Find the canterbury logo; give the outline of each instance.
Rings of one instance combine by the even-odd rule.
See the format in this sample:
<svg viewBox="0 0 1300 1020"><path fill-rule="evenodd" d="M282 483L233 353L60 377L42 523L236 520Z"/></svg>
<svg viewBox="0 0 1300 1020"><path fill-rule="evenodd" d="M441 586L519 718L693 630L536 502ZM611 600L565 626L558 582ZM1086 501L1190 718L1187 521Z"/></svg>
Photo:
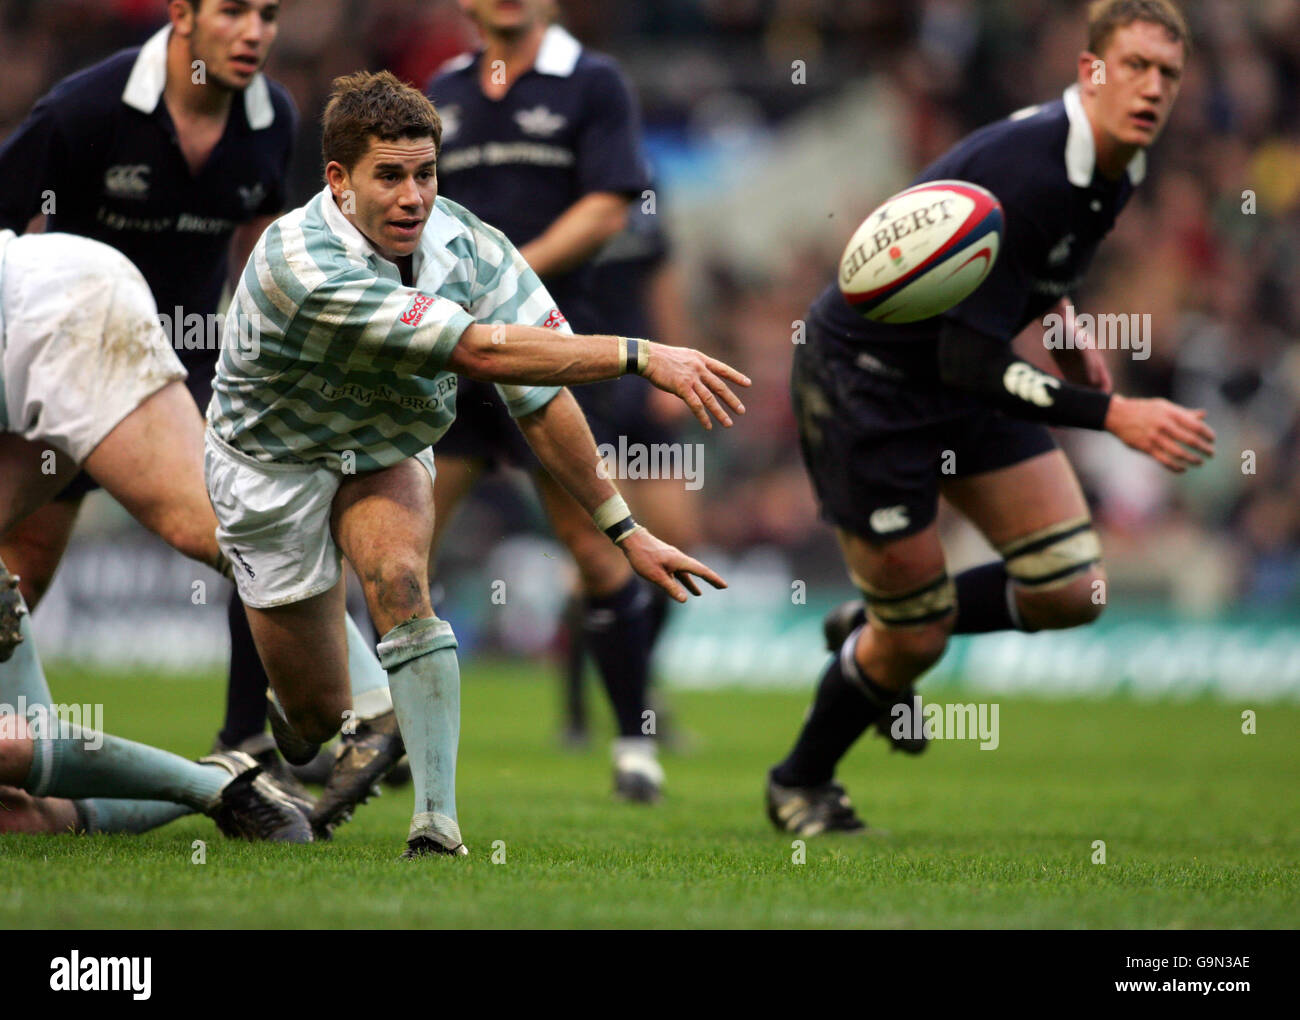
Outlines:
<svg viewBox="0 0 1300 1020"><path fill-rule="evenodd" d="M553 309L543 323L544 327L552 329L558 329L563 325L567 323L567 318L557 309Z"/></svg>
<svg viewBox="0 0 1300 1020"><path fill-rule="evenodd" d="M909 523L907 508L903 505L898 505L877 509L870 515L869 522L872 529L876 532L881 534L896 531L906 527Z"/></svg>
<svg viewBox="0 0 1300 1020"><path fill-rule="evenodd" d="M149 165L119 165L108 168L105 175L105 189L108 194L117 197L142 198L147 194L150 186L147 177L151 171Z"/></svg>
<svg viewBox="0 0 1300 1020"><path fill-rule="evenodd" d="M1003 381L1004 388L1015 397L1039 407L1051 407L1054 403L1054 396L1051 391L1060 387L1060 381L1024 362L1016 362L1009 366L1004 374Z"/></svg>
<svg viewBox="0 0 1300 1020"><path fill-rule="evenodd" d="M409 326L415 327L419 324L428 308L433 305L435 298L421 294L416 294L412 300L411 304L401 316L400 321Z"/></svg>

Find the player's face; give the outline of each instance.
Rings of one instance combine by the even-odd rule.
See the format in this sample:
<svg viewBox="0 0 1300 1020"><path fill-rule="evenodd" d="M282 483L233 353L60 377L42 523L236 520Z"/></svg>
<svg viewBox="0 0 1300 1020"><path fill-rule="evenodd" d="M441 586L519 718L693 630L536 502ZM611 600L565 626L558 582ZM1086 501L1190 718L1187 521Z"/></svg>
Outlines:
<svg viewBox="0 0 1300 1020"><path fill-rule="evenodd" d="M483 31L504 34L525 34L539 24L550 20L554 7L553 0L461 0L461 5L466 14L478 24Z"/></svg>
<svg viewBox="0 0 1300 1020"><path fill-rule="evenodd" d="M370 148L350 173L337 162L332 162L325 168L332 192L345 216L386 258L395 259L414 253L437 196L436 153L432 137L390 140L372 138Z"/></svg>
<svg viewBox="0 0 1300 1020"><path fill-rule="evenodd" d="M1164 28L1158 24L1137 21L1116 30L1100 59L1104 61L1104 82L1096 81L1097 76L1091 66L1080 71L1085 75L1084 87L1094 98L1100 129L1119 144L1146 147L1156 140L1167 121L1180 88L1185 56L1183 44L1172 39Z"/></svg>
<svg viewBox="0 0 1300 1020"><path fill-rule="evenodd" d="M198 11L192 15L191 51L194 59L203 61L207 80L237 91L246 88L264 64L278 30L279 0L193 0Z"/></svg>

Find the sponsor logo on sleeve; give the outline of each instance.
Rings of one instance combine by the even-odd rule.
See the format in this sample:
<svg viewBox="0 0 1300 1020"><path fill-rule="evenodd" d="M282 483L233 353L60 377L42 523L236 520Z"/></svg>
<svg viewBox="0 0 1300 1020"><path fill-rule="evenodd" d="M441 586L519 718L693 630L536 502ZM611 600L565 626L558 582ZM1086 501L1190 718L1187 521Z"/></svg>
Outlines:
<svg viewBox="0 0 1300 1020"><path fill-rule="evenodd" d="M427 310L433 305L436 298L417 293L413 298L411 304L401 316L400 321L409 326L418 326Z"/></svg>
<svg viewBox="0 0 1300 1020"><path fill-rule="evenodd" d="M567 323L567 319L558 308L552 310L542 324L545 328L558 329L563 325Z"/></svg>

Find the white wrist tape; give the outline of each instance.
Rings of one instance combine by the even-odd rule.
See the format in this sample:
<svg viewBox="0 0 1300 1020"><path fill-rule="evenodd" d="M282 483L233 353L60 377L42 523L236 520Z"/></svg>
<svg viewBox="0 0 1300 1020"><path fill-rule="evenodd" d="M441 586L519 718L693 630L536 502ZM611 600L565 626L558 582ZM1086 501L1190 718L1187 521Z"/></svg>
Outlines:
<svg viewBox="0 0 1300 1020"><path fill-rule="evenodd" d="M630 509L621 495L616 493L596 508L592 516L597 527L603 531L631 515Z"/></svg>

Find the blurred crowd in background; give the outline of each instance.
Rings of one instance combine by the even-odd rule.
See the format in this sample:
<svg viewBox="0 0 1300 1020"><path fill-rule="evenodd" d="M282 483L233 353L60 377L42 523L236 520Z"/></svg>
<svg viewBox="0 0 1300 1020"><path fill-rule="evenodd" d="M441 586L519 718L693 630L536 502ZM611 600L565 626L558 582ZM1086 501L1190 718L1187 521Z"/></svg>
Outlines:
<svg viewBox="0 0 1300 1020"><path fill-rule="evenodd" d="M966 132L1024 106L1055 98L1072 79L1085 38L1083 3L1030 0L559 0L562 21L587 45L618 57L639 93L661 215L680 282L655 339L704 346L754 375L748 414L733 431L704 434L684 422L682 438L707 444L701 547L733 560L761 549L799 577L841 576L833 540L818 517L799 459L786 389L793 330L830 275L858 219ZM1101 251L1084 290L1073 297L1080 312L1150 313L1153 332L1147 360L1118 349L1106 354L1119 390L1205 407L1220 438L1215 462L1178 479L1104 435L1062 431L1101 525L1113 585L1202 614L1235 607L1286 610L1300 601L1300 0L1186 0L1196 42L1171 124L1151 154L1151 173ZM474 45L474 31L452 0L285 0L269 73L290 88L303 118L290 195L297 205L320 186L318 118L333 76L362 68L387 68L421 87L443 61ZM163 0L0 0L0 137L16 126L36 99L59 77L145 38L164 21ZM478 522L457 553L472 561L500 537L483 520L536 524L536 516L502 511ZM707 215L742 195L746 214L711 224ZM1017 343L1045 365L1041 332L1032 327ZM971 549L970 538L952 521L953 547ZM771 167L788 166L784 184L774 187Z"/></svg>

